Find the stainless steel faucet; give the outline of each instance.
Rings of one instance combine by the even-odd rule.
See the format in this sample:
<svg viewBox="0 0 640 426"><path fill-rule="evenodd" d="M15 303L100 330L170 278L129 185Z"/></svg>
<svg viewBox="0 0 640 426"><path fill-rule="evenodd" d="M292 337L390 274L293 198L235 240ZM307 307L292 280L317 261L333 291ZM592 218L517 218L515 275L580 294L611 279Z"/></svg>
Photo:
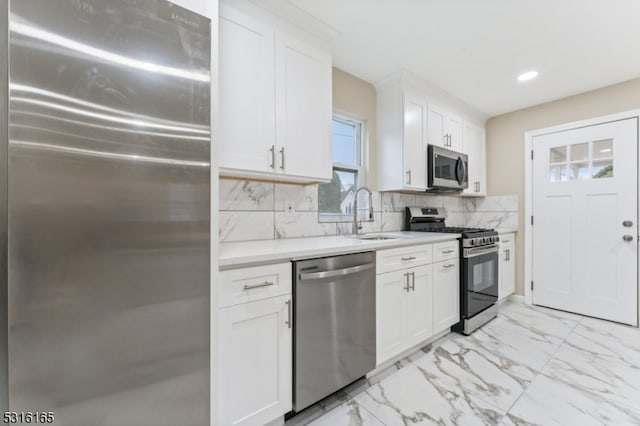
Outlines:
<svg viewBox="0 0 640 426"><path fill-rule="evenodd" d="M353 217L352 232L354 235L358 235L358 231L362 229L362 225L358 223L358 195L361 190L367 191L369 195L369 219L373 221L373 210L372 195L372 191L368 188L363 186L357 189L354 196L353 213Z"/></svg>

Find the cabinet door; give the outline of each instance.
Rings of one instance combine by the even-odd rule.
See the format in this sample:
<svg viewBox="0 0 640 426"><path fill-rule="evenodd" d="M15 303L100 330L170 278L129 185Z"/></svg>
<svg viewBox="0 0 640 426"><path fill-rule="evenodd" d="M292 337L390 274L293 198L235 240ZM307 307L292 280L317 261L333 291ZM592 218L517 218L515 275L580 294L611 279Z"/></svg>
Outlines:
<svg viewBox="0 0 640 426"><path fill-rule="evenodd" d="M444 110L437 106L429 104L428 109L428 144L449 148L448 145L448 140L446 137L446 114Z"/></svg>
<svg viewBox="0 0 640 426"><path fill-rule="evenodd" d="M231 8L221 6L219 21L219 132L217 144L220 168L223 175L226 169L272 173L275 169L275 110L274 51L274 29Z"/></svg>
<svg viewBox="0 0 640 426"><path fill-rule="evenodd" d="M377 346L376 357L377 366L404 350L403 343L403 305L408 286L407 275L406 271L402 270L376 275L376 344Z"/></svg>
<svg viewBox="0 0 640 426"><path fill-rule="evenodd" d="M515 269L514 234L505 234L499 238L503 239L500 243L498 281L499 279L499 299L503 299L511 294L515 292Z"/></svg>
<svg viewBox="0 0 640 426"><path fill-rule="evenodd" d="M469 187L462 194L481 196L486 195L486 153L484 129L476 126L470 123L465 123L463 131L463 150L468 156L468 171Z"/></svg>
<svg viewBox="0 0 640 426"><path fill-rule="evenodd" d="M219 425L250 425L265 424L274 420L291 409L292 397L292 334L289 321L292 298L288 295L219 309L219 342L223 343L218 347L219 412Z"/></svg>
<svg viewBox="0 0 640 426"><path fill-rule="evenodd" d="M462 144L463 124L463 120L459 117L451 114L447 114L446 119L446 124L445 129L447 134L449 138L449 144L448 148L461 153L463 148Z"/></svg>
<svg viewBox="0 0 640 426"><path fill-rule="evenodd" d="M320 180L330 180L332 176L331 137L332 103L331 98L332 89L331 82L331 58L329 54L306 44L299 40L282 33L276 33L276 106L277 172Z"/></svg>
<svg viewBox="0 0 640 426"><path fill-rule="evenodd" d="M426 185L425 165L426 161L426 130L427 104L418 97L405 93L403 97L404 132L403 149L403 182L405 188L409 189L426 190Z"/></svg>
<svg viewBox="0 0 640 426"><path fill-rule="evenodd" d="M434 271L433 286L433 312L434 334L444 331L460 321L460 296L459 259L455 258L433 264Z"/></svg>
<svg viewBox="0 0 640 426"><path fill-rule="evenodd" d="M408 271L410 275L409 279L410 287L406 295L406 303L404 311L405 315L405 325L406 347L407 348L426 340L433 335L433 278L432 265L419 266Z"/></svg>

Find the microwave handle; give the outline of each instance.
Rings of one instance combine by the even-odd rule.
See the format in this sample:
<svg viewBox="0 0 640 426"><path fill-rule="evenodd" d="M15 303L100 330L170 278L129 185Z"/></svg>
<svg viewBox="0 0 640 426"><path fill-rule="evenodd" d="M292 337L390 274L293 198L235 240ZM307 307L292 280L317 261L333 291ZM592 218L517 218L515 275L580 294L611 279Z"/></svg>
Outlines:
<svg viewBox="0 0 640 426"><path fill-rule="evenodd" d="M461 185L463 184L466 178L466 174L467 172L465 164L463 158L459 155L456 165L456 176L458 184Z"/></svg>

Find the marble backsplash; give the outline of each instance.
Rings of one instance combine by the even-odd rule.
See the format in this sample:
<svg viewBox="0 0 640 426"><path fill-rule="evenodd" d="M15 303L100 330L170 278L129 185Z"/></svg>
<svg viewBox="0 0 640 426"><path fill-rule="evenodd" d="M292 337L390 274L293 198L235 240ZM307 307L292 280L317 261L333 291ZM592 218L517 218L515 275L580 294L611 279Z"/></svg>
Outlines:
<svg viewBox="0 0 640 426"><path fill-rule="evenodd" d="M318 185L305 186L279 183L231 179L220 179L219 194L219 235L222 242L351 234L351 222L318 222ZM373 222L362 222L364 232L390 232L403 230L405 206L423 206L444 207L447 212L447 226L459 226L517 228L517 195L488 197L480 199L451 196L412 194L373 191Z"/></svg>

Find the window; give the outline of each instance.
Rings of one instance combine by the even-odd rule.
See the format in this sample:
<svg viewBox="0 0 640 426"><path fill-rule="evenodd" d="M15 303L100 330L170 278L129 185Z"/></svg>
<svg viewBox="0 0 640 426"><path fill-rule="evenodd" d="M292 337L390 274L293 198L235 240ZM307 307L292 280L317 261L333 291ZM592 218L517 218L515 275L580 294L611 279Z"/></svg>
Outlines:
<svg viewBox="0 0 640 426"><path fill-rule="evenodd" d="M355 119L339 115L334 115L332 123L332 137L333 177L331 182L319 185L318 201L319 205L319 215L320 221L348 221L352 220L355 190L364 184L363 161L363 138L364 122Z"/></svg>
<svg viewBox="0 0 640 426"><path fill-rule="evenodd" d="M551 148L550 153L549 182L559 182L575 180L600 179L613 177L613 139L608 139L590 142L585 142Z"/></svg>

